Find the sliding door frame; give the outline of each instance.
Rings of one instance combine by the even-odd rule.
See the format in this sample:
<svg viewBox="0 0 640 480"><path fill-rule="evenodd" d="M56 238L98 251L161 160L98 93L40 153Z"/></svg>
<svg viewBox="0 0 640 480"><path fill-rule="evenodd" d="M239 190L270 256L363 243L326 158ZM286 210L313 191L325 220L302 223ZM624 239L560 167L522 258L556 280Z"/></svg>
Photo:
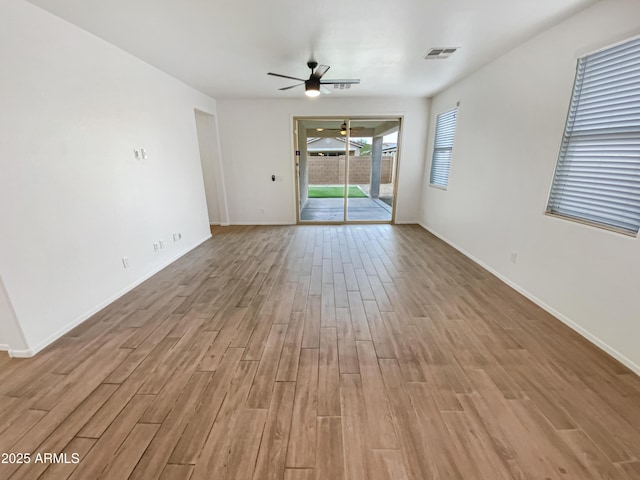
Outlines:
<svg viewBox="0 0 640 480"><path fill-rule="evenodd" d="M402 132L404 120L404 115L382 114L380 115L358 116L349 115L341 116L336 115L326 116L292 116L293 144L293 164L295 184L296 219L296 225L330 225L353 224L395 224L398 186L398 175L401 159ZM347 129L345 155L345 178L344 215L342 221L301 221L299 157L297 153L300 149L298 142L298 122L303 120L336 121L342 121L347 123ZM393 197L392 214L390 220L348 220L349 148L351 124L351 120L398 120L398 135L395 165L392 166L393 190Z"/></svg>

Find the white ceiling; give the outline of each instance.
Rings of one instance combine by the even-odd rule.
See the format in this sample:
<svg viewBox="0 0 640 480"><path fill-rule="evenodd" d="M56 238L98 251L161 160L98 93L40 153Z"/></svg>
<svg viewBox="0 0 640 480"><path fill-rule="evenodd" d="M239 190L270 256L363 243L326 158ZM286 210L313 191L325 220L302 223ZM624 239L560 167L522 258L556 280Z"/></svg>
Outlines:
<svg viewBox="0 0 640 480"><path fill-rule="evenodd" d="M253 98L276 97L300 97L304 95L302 86L282 93L277 89L296 82L265 75L268 71L305 78L310 74L305 64L310 57L331 67L325 78L360 78L362 83L347 90L331 90L334 97L359 96L430 96L541 31L597 1L591 0L315 0L29 0L35 4L83 28L215 98L236 97ZM431 47L462 47L447 60L423 60L423 56Z"/></svg>

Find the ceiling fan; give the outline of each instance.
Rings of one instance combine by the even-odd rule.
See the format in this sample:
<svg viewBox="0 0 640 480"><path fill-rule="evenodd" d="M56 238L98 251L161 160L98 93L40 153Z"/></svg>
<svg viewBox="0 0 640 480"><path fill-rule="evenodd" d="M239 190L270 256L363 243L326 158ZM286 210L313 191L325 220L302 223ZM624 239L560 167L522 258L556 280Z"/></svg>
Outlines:
<svg viewBox="0 0 640 480"><path fill-rule="evenodd" d="M336 134L338 133L343 136L346 136L348 130L350 136L355 132L359 131L364 129L364 127L355 127L347 128L347 125L346 120L345 123L344 121L339 129L335 128L336 129L316 129L319 131L336 132Z"/></svg>
<svg viewBox="0 0 640 480"><path fill-rule="evenodd" d="M341 125L341 127L339 131L340 135L344 136L347 134L347 130L350 131L349 132L350 137L353 133L363 129L363 127L352 127L348 129L347 129L347 125L346 122Z"/></svg>
<svg viewBox="0 0 640 480"><path fill-rule="evenodd" d="M304 84L305 88L305 93L307 96L314 97L319 96L321 92L327 94L331 93L324 85L336 85L347 86L348 89L350 85L360 83L360 79L321 80L330 67L325 65L317 65L319 64L311 59L306 65L312 70L310 76L307 80L295 77L269 72L268 75L300 81L301 83L278 89L281 90L287 90Z"/></svg>

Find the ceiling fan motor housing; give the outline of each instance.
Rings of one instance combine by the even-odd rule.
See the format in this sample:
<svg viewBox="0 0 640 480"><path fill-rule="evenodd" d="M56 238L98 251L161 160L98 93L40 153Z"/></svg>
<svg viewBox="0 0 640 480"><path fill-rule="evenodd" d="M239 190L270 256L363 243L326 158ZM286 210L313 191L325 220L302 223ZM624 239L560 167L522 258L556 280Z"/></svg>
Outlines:
<svg viewBox="0 0 640 480"><path fill-rule="evenodd" d="M320 90L320 79L315 78L311 78L305 81L305 90Z"/></svg>

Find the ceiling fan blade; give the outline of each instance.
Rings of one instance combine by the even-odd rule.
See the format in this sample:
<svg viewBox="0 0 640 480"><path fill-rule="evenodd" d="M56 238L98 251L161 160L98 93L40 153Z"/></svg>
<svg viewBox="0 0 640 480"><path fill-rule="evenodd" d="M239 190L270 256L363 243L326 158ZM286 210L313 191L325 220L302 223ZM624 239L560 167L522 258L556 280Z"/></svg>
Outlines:
<svg viewBox="0 0 640 480"><path fill-rule="evenodd" d="M330 68L329 66L325 65L319 65L315 70L311 76L311 78L313 78L320 79Z"/></svg>
<svg viewBox="0 0 640 480"><path fill-rule="evenodd" d="M321 80L320 83L323 84L358 84L360 83L360 79L333 79L331 80Z"/></svg>
<svg viewBox="0 0 640 480"><path fill-rule="evenodd" d="M306 80L295 77L280 74L269 72L266 74L273 76L289 79L295 80L303 82Z"/></svg>
<svg viewBox="0 0 640 480"><path fill-rule="evenodd" d="M298 86L303 85L304 85L304 81L303 83L293 85L286 87L278 89L281 90L286 90L291 89Z"/></svg>
<svg viewBox="0 0 640 480"><path fill-rule="evenodd" d="M331 94L331 91L325 87L321 85L320 88L321 93L326 94Z"/></svg>

